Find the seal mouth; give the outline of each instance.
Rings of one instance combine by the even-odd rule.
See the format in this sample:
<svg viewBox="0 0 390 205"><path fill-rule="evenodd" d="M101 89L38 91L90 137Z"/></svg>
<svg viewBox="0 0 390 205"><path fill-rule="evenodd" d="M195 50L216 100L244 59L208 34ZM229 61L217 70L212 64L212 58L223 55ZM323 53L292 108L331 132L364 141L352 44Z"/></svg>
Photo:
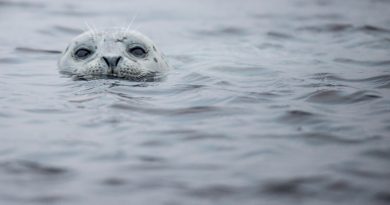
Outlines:
<svg viewBox="0 0 390 205"><path fill-rule="evenodd" d="M145 73L135 76L127 76L125 75L121 76L116 73L104 74L90 74L92 73L86 74L79 74L81 73L76 74L71 72L61 71L60 73L65 76L71 77L73 80L78 81L78 80L83 81L95 80L106 79L114 79L127 80L137 82L159 82L163 81L166 77L166 74L158 72L151 72Z"/></svg>
<svg viewBox="0 0 390 205"><path fill-rule="evenodd" d="M114 72L114 68L115 70L118 66L118 65L122 58L121 56L103 56L102 59L106 64L108 68L108 72L107 73L113 74Z"/></svg>
<svg viewBox="0 0 390 205"><path fill-rule="evenodd" d="M121 76L115 73L109 74L78 74L67 72L61 72L62 75L67 76L71 78L76 81L81 80L79 81L99 80L104 79L115 80L113 79L120 80L126 80L136 82L160 82L166 79L166 74L164 74L157 72L152 72L141 75L135 76Z"/></svg>

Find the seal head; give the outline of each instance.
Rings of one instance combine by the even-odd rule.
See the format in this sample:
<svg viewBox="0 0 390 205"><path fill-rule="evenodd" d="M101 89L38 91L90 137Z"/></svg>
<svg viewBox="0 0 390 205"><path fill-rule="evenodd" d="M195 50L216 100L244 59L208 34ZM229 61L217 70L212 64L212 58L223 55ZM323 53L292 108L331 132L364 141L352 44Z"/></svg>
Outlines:
<svg viewBox="0 0 390 205"><path fill-rule="evenodd" d="M64 73L79 76L77 77L87 78L99 76L116 77L136 80L143 79L161 74L170 69L163 56L156 47L154 43L147 37L140 33L135 31L119 31L107 30L109 31L91 32L93 31L86 32L74 38L63 53L58 63L58 66L61 72Z"/></svg>

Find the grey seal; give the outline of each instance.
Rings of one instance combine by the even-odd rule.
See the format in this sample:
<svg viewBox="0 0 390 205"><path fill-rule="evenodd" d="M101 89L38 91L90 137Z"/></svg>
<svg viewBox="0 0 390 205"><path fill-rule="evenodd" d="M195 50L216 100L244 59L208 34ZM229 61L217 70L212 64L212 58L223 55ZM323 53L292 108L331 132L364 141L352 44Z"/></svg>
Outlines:
<svg viewBox="0 0 390 205"><path fill-rule="evenodd" d="M149 38L137 31L126 31L115 29L98 31L87 31L74 38L62 54L58 62L60 72L86 78L106 76L137 80L146 78L152 76L162 76L170 68L163 55L157 48L155 44Z"/></svg>

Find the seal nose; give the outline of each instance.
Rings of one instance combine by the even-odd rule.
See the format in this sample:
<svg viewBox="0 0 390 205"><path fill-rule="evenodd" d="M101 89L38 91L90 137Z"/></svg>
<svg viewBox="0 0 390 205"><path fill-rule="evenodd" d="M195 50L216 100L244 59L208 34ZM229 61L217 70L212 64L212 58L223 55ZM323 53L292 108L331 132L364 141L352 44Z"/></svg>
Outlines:
<svg viewBox="0 0 390 205"><path fill-rule="evenodd" d="M120 56L110 56L112 57L107 56L103 56L102 58L110 68L116 68L118 64L122 57Z"/></svg>

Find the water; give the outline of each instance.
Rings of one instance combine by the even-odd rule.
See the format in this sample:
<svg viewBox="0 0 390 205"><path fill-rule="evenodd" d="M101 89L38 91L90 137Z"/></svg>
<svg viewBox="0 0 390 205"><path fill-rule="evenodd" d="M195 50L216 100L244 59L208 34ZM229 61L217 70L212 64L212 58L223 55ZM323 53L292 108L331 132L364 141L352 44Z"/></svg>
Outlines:
<svg viewBox="0 0 390 205"><path fill-rule="evenodd" d="M206 204L255 204L279 205L290 204L390 204L390 1L381 0L337 0L219 1L144 1L136 2L114 1L19 1L1 0L0 5L0 204ZM60 74L57 68L58 51L64 49L69 41L89 25L98 28L127 26L135 15L132 27L148 35L166 55L174 68L162 82L134 82L116 79L76 80Z"/></svg>

